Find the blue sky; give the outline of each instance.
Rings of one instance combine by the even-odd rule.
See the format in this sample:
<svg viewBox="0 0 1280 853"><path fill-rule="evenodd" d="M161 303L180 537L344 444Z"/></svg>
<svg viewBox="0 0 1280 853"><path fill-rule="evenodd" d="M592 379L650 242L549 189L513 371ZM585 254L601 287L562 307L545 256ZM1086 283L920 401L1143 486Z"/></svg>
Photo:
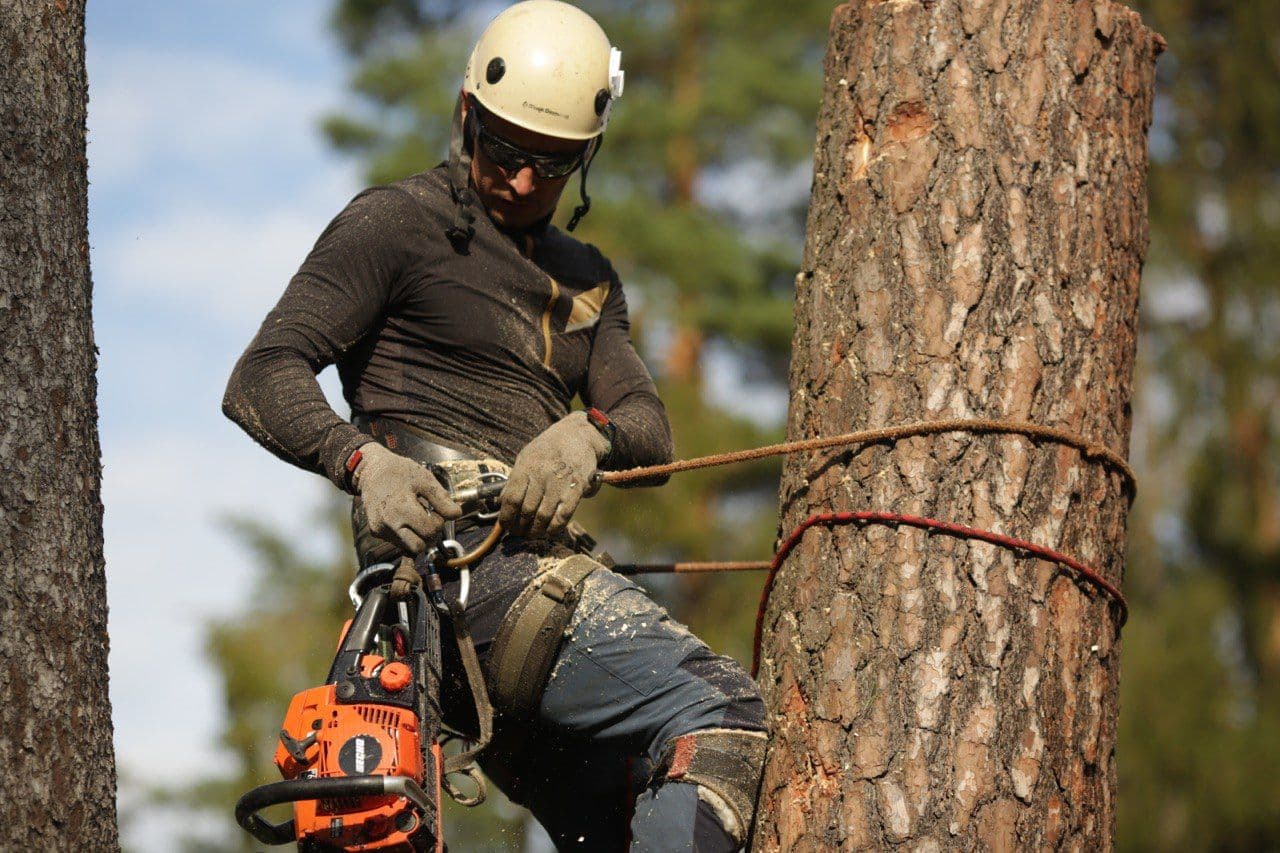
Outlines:
<svg viewBox="0 0 1280 853"><path fill-rule="evenodd" d="M274 460L220 415L219 400L230 368L322 227L359 187L357 168L328 151L317 129L319 117L342 102L346 68L324 25L329 4L297 0L169 3L116 0L88 6L90 225L99 379L113 703L118 763L125 778L179 783L224 764L215 746L222 699L201 651L203 628L211 618L234 612L249 593L252 567L218 521L229 512L253 513L304 538L311 511L328 487L323 480ZM137 850L173 850L172 823L143 816L126 839Z"/></svg>

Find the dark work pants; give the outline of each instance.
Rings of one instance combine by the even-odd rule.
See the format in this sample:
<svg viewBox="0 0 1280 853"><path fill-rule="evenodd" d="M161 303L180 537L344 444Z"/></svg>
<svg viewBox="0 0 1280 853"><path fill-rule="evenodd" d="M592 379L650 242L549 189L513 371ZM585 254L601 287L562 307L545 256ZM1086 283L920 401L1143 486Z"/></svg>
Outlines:
<svg viewBox="0 0 1280 853"><path fill-rule="evenodd" d="M641 588L619 575L601 568L588 577L535 718L524 720L496 717L494 739L479 761L484 771L512 800L530 809L560 850L607 851L732 851L735 846L707 805L698 799L696 785L679 782L647 785L649 771L671 738L708 728L764 730L763 705L756 685L733 659L717 655L649 598ZM508 537L473 570L467 622L482 663L508 607L538 570L538 561L568 555L567 549ZM474 717L450 630L444 630L445 723L462 731L474 731ZM446 592L457 595L457 580L449 580Z"/></svg>

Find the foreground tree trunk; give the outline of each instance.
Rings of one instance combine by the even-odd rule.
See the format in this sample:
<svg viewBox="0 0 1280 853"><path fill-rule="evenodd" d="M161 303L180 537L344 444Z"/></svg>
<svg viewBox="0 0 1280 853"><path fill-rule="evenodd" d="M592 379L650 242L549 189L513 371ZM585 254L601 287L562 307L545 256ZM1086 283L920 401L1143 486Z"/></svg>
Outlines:
<svg viewBox="0 0 1280 853"><path fill-rule="evenodd" d="M798 280L788 434L794 439L921 420L978 416L1028 421L1067 429L1127 454L1139 277L1146 246L1146 131L1151 118L1154 58L1163 43L1131 11L1112 2L1045 0L865 0L838 7L832 22L804 266ZM909 528L839 526L812 529L781 570L766 616L761 682L771 714L773 742L763 785L754 849L796 851L909 846L913 849L1109 848L1113 837L1118 666L1118 615L1105 598L1052 565L1004 549ZM1018 437L950 434L789 460L781 488L782 529L788 532L814 511L876 509L931 516L1030 539L1091 563L1115 584L1122 576L1127 501L1123 477L1068 447Z"/></svg>
<svg viewBox="0 0 1280 853"><path fill-rule="evenodd" d="M96 421L96 353L91 330L85 144L84 0L6 0L0 10L0 368L0 457L5 463L0 486L0 661L0 778L0 823L6 843L25 850L108 850L116 848L115 773L107 682L107 645L99 450Z"/></svg>

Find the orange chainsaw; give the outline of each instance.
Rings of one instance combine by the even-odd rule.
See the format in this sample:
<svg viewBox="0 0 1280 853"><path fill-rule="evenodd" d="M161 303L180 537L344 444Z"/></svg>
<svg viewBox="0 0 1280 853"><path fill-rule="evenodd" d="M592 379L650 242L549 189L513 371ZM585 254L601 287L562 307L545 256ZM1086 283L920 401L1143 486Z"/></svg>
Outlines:
<svg viewBox="0 0 1280 853"><path fill-rule="evenodd" d="M439 817L442 758L438 742L440 713L438 702L440 674L439 614L420 587L406 602L392 602L386 584L370 591L346 625L325 685L297 693L288 707L274 760L285 780L260 786L242 796L235 808L236 821L263 844L283 844L297 840L299 851L444 851ZM285 802L294 803L294 818L279 825L257 815L262 808Z"/></svg>
<svg viewBox="0 0 1280 853"><path fill-rule="evenodd" d="M259 841L271 845L296 842L301 853L348 853L352 851L445 851L440 816L442 786L459 803L473 806L484 799L484 785L471 763L491 735L492 712L464 615L470 570L461 569L460 601L446 600L438 570L463 551L449 524L442 544L414 560L414 582L401 599L393 598L388 576L400 579L402 571L384 562L360 572L349 591L357 612L345 625L325 684L295 694L287 711L274 758L284 780L259 786L243 795L235 806L236 821ZM450 619L477 711L480 739L465 752L444 758L441 748L441 658L440 635L442 613ZM496 515L495 502L503 483L497 480L453 495L481 522ZM294 819L276 824L258 815L262 808L292 802ZM446 778L453 773L466 773L477 786L476 796L466 797Z"/></svg>

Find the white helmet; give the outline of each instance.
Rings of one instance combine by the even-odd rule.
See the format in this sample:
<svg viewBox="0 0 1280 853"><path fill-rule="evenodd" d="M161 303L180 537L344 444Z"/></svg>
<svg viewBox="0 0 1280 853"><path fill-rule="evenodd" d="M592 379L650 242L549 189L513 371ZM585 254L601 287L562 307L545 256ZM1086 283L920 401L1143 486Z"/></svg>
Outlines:
<svg viewBox="0 0 1280 853"><path fill-rule="evenodd" d="M558 0L524 0L506 9L489 24L475 45L464 74L463 90L476 99L486 110L522 128L554 137L587 140L603 134L613 100L622 95L624 80L619 49L613 48L601 27L586 12Z"/></svg>

